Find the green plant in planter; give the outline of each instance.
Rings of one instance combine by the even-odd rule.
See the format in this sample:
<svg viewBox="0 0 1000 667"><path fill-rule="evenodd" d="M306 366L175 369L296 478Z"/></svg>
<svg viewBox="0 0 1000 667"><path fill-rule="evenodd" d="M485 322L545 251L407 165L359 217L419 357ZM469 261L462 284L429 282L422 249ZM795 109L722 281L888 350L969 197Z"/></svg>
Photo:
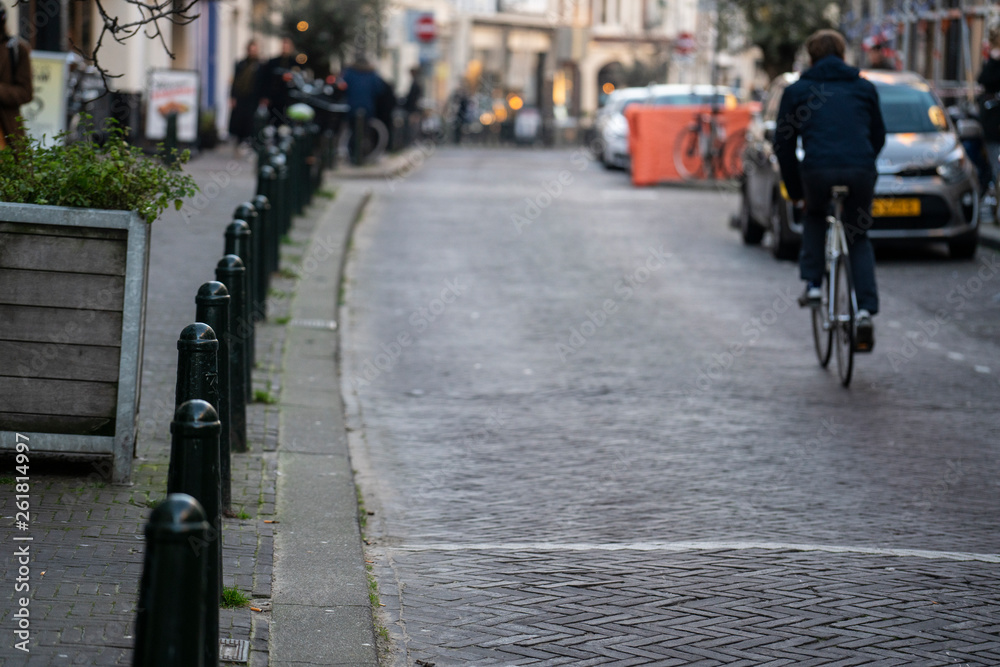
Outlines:
<svg viewBox="0 0 1000 667"><path fill-rule="evenodd" d="M147 157L139 147L128 144L125 129L110 121L107 130L107 140L100 144L89 139L65 144L66 133L57 134L50 145L44 147L38 139L30 137L14 137L9 150L0 151L0 201L7 202L117 210L134 210L147 222L153 222L171 203L179 210L183 199L196 193L198 189L192 177L181 171L181 166L191 158L188 150L178 154L172 164L167 164L156 158Z"/></svg>

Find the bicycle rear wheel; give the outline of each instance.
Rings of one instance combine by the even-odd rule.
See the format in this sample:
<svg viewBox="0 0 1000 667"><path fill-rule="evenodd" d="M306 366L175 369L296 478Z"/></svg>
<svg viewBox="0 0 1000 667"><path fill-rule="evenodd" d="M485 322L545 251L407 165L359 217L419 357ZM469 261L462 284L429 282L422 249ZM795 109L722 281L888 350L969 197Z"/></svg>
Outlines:
<svg viewBox="0 0 1000 667"><path fill-rule="evenodd" d="M682 179L703 178L705 168L700 150L700 136L697 126L692 126L678 134L674 149L674 158L675 166Z"/></svg>
<svg viewBox="0 0 1000 667"><path fill-rule="evenodd" d="M743 154L746 147L746 140L745 133L740 132L727 138L724 143L721 150L721 164L722 172L721 176L725 178L737 178L743 174Z"/></svg>
<svg viewBox="0 0 1000 667"><path fill-rule="evenodd" d="M844 387L849 386L852 376L853 366L855 314L853 292L853 283L847 256L842 254L838 259L835 268L835 297L834 318L838 371L841 382Z"/></svg>
<svg viewBox="0 0 1000 667"><path fill-rule="evenodd" d="M824 275L821 288L822 294L821 306L811 309L812 325L815 350L821 367L826 368L831 358L833 333L833 329L828 321L829 315L829 275Z"/></svg>

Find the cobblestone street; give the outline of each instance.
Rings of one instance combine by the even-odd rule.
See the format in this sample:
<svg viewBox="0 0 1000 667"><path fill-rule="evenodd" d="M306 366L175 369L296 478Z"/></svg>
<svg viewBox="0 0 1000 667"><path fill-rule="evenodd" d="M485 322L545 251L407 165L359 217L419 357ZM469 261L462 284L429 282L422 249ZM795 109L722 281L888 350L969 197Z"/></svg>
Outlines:
<svg viewBox="0 0 1000 667"><path fill-rule="evenodd" d="M738 202L733 192L668 188L633 189L624 174L603 171L580 152L441 150L423 169L383 184L356 232L347 270L341 374L357 478L369 513L366 536L393 651L386 664L929 665L998 663L996 580L1000 563L1000 497L995 407L1000 396L1000 273L995 252L983 247L973 262L950 261L940 249L885 249L878 254L882 306L873 354L856 358L855 379L849 391L815 362L808 317L793 303L800 289L795 265L745 246L727 223Z"/></svg>

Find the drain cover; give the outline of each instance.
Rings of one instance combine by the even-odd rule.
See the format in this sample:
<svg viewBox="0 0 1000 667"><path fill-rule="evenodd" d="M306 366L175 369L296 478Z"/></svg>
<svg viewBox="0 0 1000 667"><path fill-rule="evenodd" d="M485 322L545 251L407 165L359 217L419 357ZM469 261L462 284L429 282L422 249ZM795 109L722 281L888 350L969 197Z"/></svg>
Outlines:
<svg viewBox="0 0 1000 667"><path fill-rule="evenodd" d="M228 662L247 663L249 658L249 650L250 644L248 640L225 639L220 639L219 646L219 661Z"/></svg>

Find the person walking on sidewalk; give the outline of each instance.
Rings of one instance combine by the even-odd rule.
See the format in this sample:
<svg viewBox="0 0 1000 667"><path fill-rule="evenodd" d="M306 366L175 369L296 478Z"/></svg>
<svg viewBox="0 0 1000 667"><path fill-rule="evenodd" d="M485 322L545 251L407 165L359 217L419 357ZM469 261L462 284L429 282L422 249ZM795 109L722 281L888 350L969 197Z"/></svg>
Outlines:
<svg viewBox="0 0 1000 667"><path fill-rule="evenodd" d="M4 46L0 51L0 149L7 147L11 138L24 136L23 126L17 120L20 115L20 107L33 99L33 83L30 45L23 39L9 33L7 25L7 9L0 4L0 28L3 34Z"/></svg>
<svg viewBox="0 0 1000 667"><path fill-rule="evenodd" d="M266 107L272 124L279 125L285 122L285 110L290 103L289 85L285 77L296 65L295 45L291 38L286 37L282 39L281 53L268 61L259 68L257 80L259 105Z"/></svg>
<svg viewBox="0 0 1000 667"><path fill-rule="evenodd" d="M236 64L230 90L230 109L229 132L235 139L237 151L254 132L254 117L258 107L258 93L257 78L260 65L258 45L255 40L250 40L247 45L247 56Z"/></svg>
<svg viewBox="0 0 1000 667"><path fill-rule="evenodd" d="M805 213L800 260L800 276L807 284L800 303L815 307L819 305L825 262L826 217L830 203L832 185L845 185L850 189L844 204L844 221L858 306L856 323L859 345L874 346L872 317L879 309L874 252L867 230L872 220L870 213L877 178L876 159L885 142L886 132L875 85L859 76L859 70L846 64L843 59L846 47L845 38L835 30L820 30L809 37L805 44L812 65L797 81L789 86L781 97L773 144L788 195ZM804 155L801 165L796 154L797 140L801 137Z"/></svg>
<svg viewBox="0 0 1000 667"><path fill-rule="evenodd" d="M350 151L355 164L359 164L369 156L369 152L377 145L377 136L372 136L373 130L370 121L379 117L377 112L385 109L381 103L392 90L375 70L364 53L359 53L354 62L343 71L341 77L346 85L346 99L349 109L351 127L354 132L363 127L362 135L351 140ZM388 127L383 130L388 134Z"/></svg>
<svg viewBox="0 0 1000 667"><path fill-rule="evenodd" d="M983 87L983 92L979 100L980 116L983 128L983 135L989 162L989 180L994 183L994 188L997 188L996 179L1000 157L1000 24L994 24L989 29L989 52L978 77L978 81Z"/></svg>

